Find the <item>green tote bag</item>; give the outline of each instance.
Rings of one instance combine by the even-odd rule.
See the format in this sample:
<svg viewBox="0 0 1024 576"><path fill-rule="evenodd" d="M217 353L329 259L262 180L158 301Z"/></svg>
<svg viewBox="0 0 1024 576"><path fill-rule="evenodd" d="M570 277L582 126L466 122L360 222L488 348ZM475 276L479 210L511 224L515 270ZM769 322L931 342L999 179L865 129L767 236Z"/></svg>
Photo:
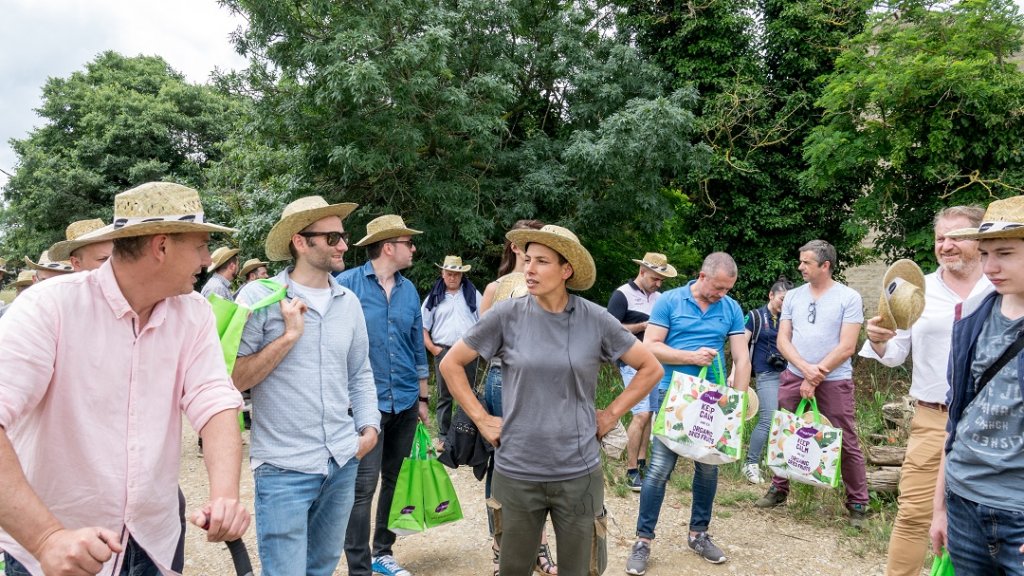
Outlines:
<svg viewBox="0 0 1024 576"><path fill-rule="evenodd" d="M250 313L280 301L286 297L286 286L269 279L255 280L270 289L272 293L250 306L238 304L215 294L211 294L208 299L215 315L218 334L222 348L228 373L232 372L236 360L244 327Z"/></svg>

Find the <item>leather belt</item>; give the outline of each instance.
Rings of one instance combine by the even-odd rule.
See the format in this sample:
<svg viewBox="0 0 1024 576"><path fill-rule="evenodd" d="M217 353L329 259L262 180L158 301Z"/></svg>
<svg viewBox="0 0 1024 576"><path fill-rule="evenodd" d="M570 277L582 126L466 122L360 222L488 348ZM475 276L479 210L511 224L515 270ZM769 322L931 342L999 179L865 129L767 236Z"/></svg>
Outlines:
<svg viewBox="0 0 1024 576"><path fill-rule="evenodd" d="M945 404L923 401L919 400L915 403L919 406L943 412L948 412L948 406Z"/></svg>

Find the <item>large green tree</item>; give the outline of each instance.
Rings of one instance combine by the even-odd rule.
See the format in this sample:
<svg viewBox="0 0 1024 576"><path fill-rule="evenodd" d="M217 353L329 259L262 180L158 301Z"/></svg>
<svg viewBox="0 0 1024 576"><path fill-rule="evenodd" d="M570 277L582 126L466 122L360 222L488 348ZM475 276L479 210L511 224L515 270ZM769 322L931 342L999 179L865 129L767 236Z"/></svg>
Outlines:
<svg viewBox="0 0 1024 576"><path fill-rule="evenodd" d="M812 238L825 238L837 246L846 263L855 259L859 232L848 225L847 217L854 193L838 187L812 190L800 185L799 176L805 167L801 155L804 140L819 115L813 104L820 89L816 79L829 71L843 41L861 30L867 4L862 0L707 0L703 2L629 0L629 31L644 54L671 75L674 87L697 86L700 92L697 124L705 145L714 153L706 171L698 174L682 189L687 201L679 203L675 217L685 223L691 243L702 253L720 250L731 252L742 269L734 293L747 305L761 304L768 288L780 274L795 277L796 248Z"/></svg>
<svg viewBox="0 0 1024 576"><path fill-rule="evenodd" d="M238 100L210 87L190 84L160 57L127 57L107 51L67 78L50 78L43 88L42 103L37 112L44 122L24 139L10 141L18 157L17 169L4 188L4 203L0 217L3 229L2 253L10 258L29 254L33 259L53 242L64 238L64 228L72 221L89 218L111 219L114 194L151 180L170 179L202 188L204 167L221 156L218 145L238 123Z"/></svg>
<svg viewBox="0 0 1024 576"><path fill-rule="evenodd" d="M250 70L232 81L259 98L248 128L229 144L230 152L214 173L226 204L236 206L245 246L256 250L282 204L300 195L319 194L331 201L356 201L363 206L346 224L359 233L366 221L385 212L397 212L426 233L416 239L422 255L411 275L423 284L437 275L430 261L439 261L445 253L461 253L486 278L492 275L504 231L518 218L537 218L571 227L594 250L601 273L597 292L606 292L622 281L619 266L668 234L664 216L676 200L670 185L704 162L705 148L694 144L693 91L668 89L664 75L613 34L618 10L604 4L514 0L509 2L394 0L370 3L311 2L305 3L229 0L226 4L246 15L251 27L237 42L251 61Z"/></svg>
<svg viewBox="0 0 1024 576"><path fill-rule="evenodd" d="M817 190L840 187L860 191L855 206L858 221L879 231L878 245L889 258L913 256L923 265L933 267L931 218L940 207L965 203L987 204L993 198L1024 194L1024 77L1019 64L1024 22L1012 0L968 0L952 4L919 0L886 4L839 58L818 103L826 110L822 124L813 130L805 151L809 166L805 177L809 186Z"/></svg>

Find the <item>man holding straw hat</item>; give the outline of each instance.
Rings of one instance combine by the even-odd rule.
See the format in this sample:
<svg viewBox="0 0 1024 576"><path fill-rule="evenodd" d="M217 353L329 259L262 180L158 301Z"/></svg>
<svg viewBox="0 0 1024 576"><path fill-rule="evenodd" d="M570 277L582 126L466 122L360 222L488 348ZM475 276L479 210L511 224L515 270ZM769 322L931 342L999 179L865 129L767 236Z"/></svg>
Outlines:
<svg viewBox="0 0 1024 576"><path fill-rule="evenodd" d="M254 474L257 539L264 574L332 575L340 559L353 502L359 461L376 445L380 425L365 322L358 298L335 281L331 274L343 270L348 234L341 223L358 205L351 203L329 204L320 196L309 196L289 203L265 240L269 260L294 262L272 279L287 288L287 301L255 310L245 324L233 377L239 390L251 390L254 414L250 462ZM249 283L239 294L238 302L251 304L264 299L274 291L263 282Z"/></svg>
<svg viewBox="0 0 1024 576"><path fill-rule="evenodd" d="M884 275L878 315L866 321L867 339L859 353L861 357L874 359L889 367L899 366L911 355L913 370L909 394L916 402L899 483L899 506L889 541L886 576L917 576L925 562L928 545L928 531L932 517L932 498L939 473L942 450L946 435L949 384L947 378L951 338L956 308L968 299L991 291L991 284L983 274L977 240L952 239L946 234L954 230L979 226L984 210L974 206L955 206L941 210L934 219L934 255L940 267L934 272L924 276L913 262L902 260L893 264Z"/></svg>
<svg viewBox="0 0 1024 576"><path fill-rule="evenodd" d="M237 540L248 528L249 516L239 498L241 440L236 419L242 401L227 375L210 306L192 289L196 276L209 261L208 234L233 230L205 222L197 191L172 183L148 183L115 196L114 223L81 238L114 240L113 257L97 270L56 278L25 293L0 322L0 360L7 375L0 385L0 547L11 557L7 570L47 574L86 573L178 574L183 566L173 558L180 534L178 480L183 414L206 442L210 500L191 516L194 523L206 527L209 541Z"/></svg>
<svg viewBox="0 0 1024 576"><path fill-rule="evenodd" d="M414 284L399 272L411 266L416 247L411 237L422 233L406 226L402 218L396 215L384 215L368 222L366 236L355 244L366 248L369 260L361 266L338 275L338 282L356 294L362 305L370 342L370 358L377 390L378 407L381 419L381 436L378 444L361 462L357 479L355 501L345 543L349 574L353 576L369 576L371 571L389 576L408 576L408 572L394 559L392 547L397 537L387 527L395 486L403 459L409 455L418 420L428 422L428 368L423 338L423 328L419 295ZM371 550L370 546L371 504L379 481L380 487Z"/></svg>

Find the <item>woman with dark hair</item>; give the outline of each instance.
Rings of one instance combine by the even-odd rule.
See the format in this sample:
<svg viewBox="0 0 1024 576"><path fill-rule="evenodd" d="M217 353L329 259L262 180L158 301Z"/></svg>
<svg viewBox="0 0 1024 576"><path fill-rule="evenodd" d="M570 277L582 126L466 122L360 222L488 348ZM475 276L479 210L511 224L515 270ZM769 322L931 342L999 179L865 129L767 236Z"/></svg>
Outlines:
<svg viewBox="0 0 1024 576"><path fill-rule="evenodd" d="M523 251L510 240L506 238L498 271L498 278L486 286L480 305L480 315L484 313L496 302L506 298L526 295L523 271L525 264ZM528 229L539 230L544 226L540 220L523 219L516 222L511 230L524 230Z"/></svg>
<svg viewBox="0 0 1024 576"><path fill-rule="evenodd" d="M744 477L752 484L762 484L759 465L769 433L774 412L778 409L779 376L786 367L786 361L780 353L776 344L779 322L779 316L786 293L795 285L781 275L770 288L766 305L750 311L746 320L745 332L751 352L752 369L756 377L756 391L759 403L758 423L751 435L749 448L743 470Z"/></svg>
<svg viewBox="0 0 1024 576"><path fill-rule="evenodd" d="M602 545L595 537L604 521L604 480L599 457L599 440L610 431L628 409L649 393L664 372L657 358L602 307L567 291L591 288L597 272L592 258L573 233L563 227L548 225L539 230L512 230L506 237L524 250L527 297L502 300L454 345L440 366L454 397L474 422L484 438L496 447L493 495L501 510L501 550L499 572L506 576L527 576L535 567L534 555L549 513L557 536L561 576L586 576L594 561L603 570ZM489 414L472 392L463 368L480 355L502 359L502 417ZM601 411L595 407L598 373L603 363L619 359L638 370L632 384Z"/></svg>

